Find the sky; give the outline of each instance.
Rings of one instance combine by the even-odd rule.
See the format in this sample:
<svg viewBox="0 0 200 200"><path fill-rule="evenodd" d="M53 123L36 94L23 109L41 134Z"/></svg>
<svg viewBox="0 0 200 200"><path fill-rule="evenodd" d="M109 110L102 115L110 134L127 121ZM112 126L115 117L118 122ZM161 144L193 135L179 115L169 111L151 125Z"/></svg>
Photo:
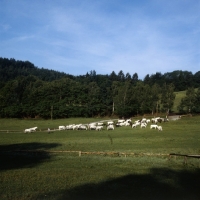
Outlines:
<svg viewBox="0 0 200 200"><path fill-rule="evenodd" d="M88 72L95 70L96 74L109 75L114 71L117 75L122 70L124 74L128 73L132 76L136 72L138 75L139 79L143 79L147 74L151 75L157 72L162 73L172 72L176 70L188 71L194 74L200 70L200 1L196 0L175 0L171 1L167 0L36 0L32 1L28 0L0 0L0 57L24 61L29 61L39 68L50 69L77 76L84 75Z"/></svg>

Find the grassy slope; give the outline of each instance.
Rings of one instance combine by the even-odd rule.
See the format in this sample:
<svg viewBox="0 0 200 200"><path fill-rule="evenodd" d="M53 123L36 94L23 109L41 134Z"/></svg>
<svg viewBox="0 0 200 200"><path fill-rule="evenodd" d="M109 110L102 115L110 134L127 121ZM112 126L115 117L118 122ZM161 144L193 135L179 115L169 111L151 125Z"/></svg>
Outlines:
<svg viewBox="0 0 200 200"><path fill-rule="evenodd" d="M176 113L178 112L177 107L180 103L182 98L184 98L186 94L186 91L178 91L180 92L175 92L176 95L173 108L172 110Z"/></svg>
<svg viewBox="0 0 200 200"><path fill-rule="evenodd" d="M176 95L174 103L173 109L172 109L175 113L178 112L177 107L180 103L182 98L184 98L186 95L186 91L178 91L180 92L175 92ZM196 88L195 90L196 92L198 88Z"/></svg>

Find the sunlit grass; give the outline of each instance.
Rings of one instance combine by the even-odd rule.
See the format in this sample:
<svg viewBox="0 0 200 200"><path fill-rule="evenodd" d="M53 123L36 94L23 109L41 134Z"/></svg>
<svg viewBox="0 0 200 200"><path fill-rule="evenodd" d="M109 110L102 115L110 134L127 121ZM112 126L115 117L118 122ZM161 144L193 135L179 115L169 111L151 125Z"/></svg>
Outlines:
<svg viewBox="0 0 200 200"><path fill-rule="evenodd" d="M177 106L178 107L180 105L181 99L185 97L186 95L186 91L178 91L180 92L175 92L176 98L175 96L174 104L172 109L174 112L178 112Z"/></svg>

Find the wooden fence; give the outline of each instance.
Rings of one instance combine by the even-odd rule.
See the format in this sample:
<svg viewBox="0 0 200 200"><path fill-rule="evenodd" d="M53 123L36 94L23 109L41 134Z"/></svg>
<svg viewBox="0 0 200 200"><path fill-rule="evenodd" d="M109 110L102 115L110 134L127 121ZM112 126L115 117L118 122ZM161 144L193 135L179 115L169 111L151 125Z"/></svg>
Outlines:
<svg viewBox="0 0 200 200"><path fill-rule="evenodd" d="M100 155L117 156L121 156L125 157L130 156L169 156L169 154L163 154L157 153L159 154L151 153L142 153L124 152L106 152L100 151L96 152L82 151L74 151L56 150L12 150L10 151L3 151L6 153L33 153L37 154L42 153L56 154L63 153L74 153L78 155L78 156L87 155Z"/></svg>
<svg viewBox="0 0 200 200"><path fill-rule="evenodd" d="M56 150L12 150L10 151L4 151L0 152L1 153L6 153L10 154L15 153L27 153L36 154L36 155L44 153L48 154L52 154L69 153L74 153L78 155L80 157L83 155L98 155L107 156L124 157L133 156L138 157L145 156L154 157L152 156L158 157L162 156L163 157L168 157L170 161L173 158L171 157L175 157L175 159L179 156L184 158L184 164L187 164L187 158L194 158L198 159L199 165L200 168L200 155L194 155L180 154L172 153L168 154L154 153L142 153L124 152L98 152L100 151L96 152L78 151L74 151Z"/></svg>
<svg viewBox="0 0 200 200"><path fill-rule="evenodd" d="M200 155L192 155L182 154L170 153L169 155L169 159L171 159L173 155L175 158L175 160L177 156L183 157L184 159L184 164L187 164L187 158L197 158L199 162L200 156ZM200 166L200 161L199 163L199 168Z"/></svg>

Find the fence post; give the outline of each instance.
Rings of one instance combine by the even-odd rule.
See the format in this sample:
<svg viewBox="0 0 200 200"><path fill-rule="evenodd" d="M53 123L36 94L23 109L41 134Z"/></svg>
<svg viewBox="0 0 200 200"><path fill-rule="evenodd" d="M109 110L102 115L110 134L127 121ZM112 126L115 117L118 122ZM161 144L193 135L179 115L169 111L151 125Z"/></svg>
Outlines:
<svg viewBox="0 0 200 200"><path fill-rule="evenodd" d="M184 163L187 164L187 156L184 156Z"/></svg>

